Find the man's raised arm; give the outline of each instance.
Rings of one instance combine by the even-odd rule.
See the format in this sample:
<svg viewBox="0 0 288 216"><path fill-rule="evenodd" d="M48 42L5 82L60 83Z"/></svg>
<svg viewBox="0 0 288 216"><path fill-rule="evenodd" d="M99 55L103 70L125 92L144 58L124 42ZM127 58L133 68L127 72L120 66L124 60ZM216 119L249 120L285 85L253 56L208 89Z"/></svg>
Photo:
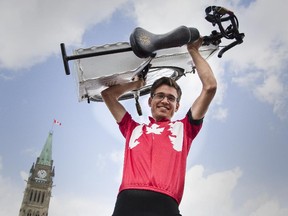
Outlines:
<svg viewBox="0 0 288 216"><path fill-rule="evenodd" d="M106 89L101 92L101 95L106 105L117 122L121 121L126 112L126 110L122 104L118 101L118 98L126 92L139 89L143 86L144 86L145 82L143 79L139 79L139 80L127 83L119 84L110 87Z"/></svg>
<svg viewBox="0 0 288 216"><path fill-rule="evenodd" d="M211 69L209 65L206 60L202 57L198 50L202 43L202 38L201 38L193 43L188 43L187 48L192 58L196 68L199 77L202 83L202 90L200 94L193 104L191 108L192 117L196 120L200 119L204 117L213 98L216 92L217 86L217 82Z"/></svg>

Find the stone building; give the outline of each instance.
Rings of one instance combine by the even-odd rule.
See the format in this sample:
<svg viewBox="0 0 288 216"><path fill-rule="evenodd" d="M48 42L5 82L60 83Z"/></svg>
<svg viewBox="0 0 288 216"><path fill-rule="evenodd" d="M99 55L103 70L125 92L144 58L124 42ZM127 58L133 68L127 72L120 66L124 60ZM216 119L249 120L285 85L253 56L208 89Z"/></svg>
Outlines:
<svg viewBox="0 0 288 216"><path fill-rule="evenodd" d="M52 143L53 131L50 131L47 138L46 142L39 157L38 156L35 164L34 162L29 172L29 176L25 190L21 207L19 212L19 216L48 216L48 212L51 195L53 184L53 178L55 175L55 169L53 165L52 154Z"/></svg>

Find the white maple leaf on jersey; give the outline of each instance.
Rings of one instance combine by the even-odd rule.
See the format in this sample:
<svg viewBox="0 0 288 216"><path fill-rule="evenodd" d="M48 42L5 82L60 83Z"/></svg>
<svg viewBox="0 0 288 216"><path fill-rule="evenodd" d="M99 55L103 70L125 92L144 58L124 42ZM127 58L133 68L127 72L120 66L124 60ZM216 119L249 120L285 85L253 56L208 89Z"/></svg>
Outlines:
<svg viewBox="0 0 288 216"><path fill-rule="evenodd" d="M146 134L154 133L155 134L161 134L163 132L164 128L158 128L160 127L156 124L152 124L152 126L151 127L147 127L146 132Z"/></svg>
<svg viewBox="0 0 288 216"><path fill-rule="evenodd" d="M139 144L138 138L142 135L143 132L142 131L143 125L139 125L136 127L135 128L132 133L131 136L129 143L129 147L132 149L133 148Z"/></svg>
<svg viewBox="0 0 288 216"><path fill-rule="evenodd" d="M177 151L182 151L183 139L183 123L181 122L176 122L174 123L169 123L170 127L169 131L171 132L171 135L169 135L169 138L172 144L174 149Z"/></svg>

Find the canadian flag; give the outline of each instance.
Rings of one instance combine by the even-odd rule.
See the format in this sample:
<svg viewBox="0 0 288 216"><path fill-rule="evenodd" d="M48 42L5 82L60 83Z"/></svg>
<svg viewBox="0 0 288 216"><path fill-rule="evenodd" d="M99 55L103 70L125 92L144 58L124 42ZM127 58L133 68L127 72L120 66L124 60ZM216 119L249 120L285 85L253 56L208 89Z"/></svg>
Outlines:
<svg viewBox="0 0 288 216"><path fill-rule="evenodd" d="M61 122L57 121L59 120L54 119L54 124L56 124L60 126L61 126Z"/></svg>

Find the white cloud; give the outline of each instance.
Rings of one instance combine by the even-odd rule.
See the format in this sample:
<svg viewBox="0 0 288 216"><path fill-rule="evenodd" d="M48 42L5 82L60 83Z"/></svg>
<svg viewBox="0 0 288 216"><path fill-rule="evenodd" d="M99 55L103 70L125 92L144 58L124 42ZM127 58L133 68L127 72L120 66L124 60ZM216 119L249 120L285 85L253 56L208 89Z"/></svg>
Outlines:
<svg viewBox="0 0 288 216"><path fill-rule="evenodd" d="M71 216L79 216L84 215L88 216L103 215L112 215L113 210L114 206L113 200L107 199L107 197L103 196L96 196L91 198L83 196L80 196L76 194L67 194L63 195L56 195L51 199L49 211L49 215L58 216L68 215Z"/></svg>
<svg viewBox="0 0 288 216"><path fill-rule="evenodd" d="M124 159L124 151L122 150L120 151L116 151L111 153L110 156L111 161L117 163L122 163Z"/></svg>
<svg viewBox="0 0 288 216"><path fill-rule="evenodd" d="M0 211L0 215L8 215L6 216L18 215L19 210L21 205L22 194L23 194L21 190L16 186L15 185L12 179L4 177L2 174L2 167L3 169L2 158L0 154L0 207L1 205Z"/></svg>
<svg viewBox="0 0 288 216"><path fill-rule="evenodd" d="M115 177L115 182L120 185L122 178L123 165L124 159L124 150L120 150L122 151L115 151L110 154L110 157L111 161L115 163L119 168L116 176Z"/></svg>
<svg viewBox="0 0 288 216"><path fill-rule="evenodd" d="M283 93L284 90L283 85L279 79L280 78L273 74L272 75L266 78L262 84L258 86L255 90L255 93L258 97L259 98L270 103L273 103L278 95Z"/></svg>
<svg viewBox="0 0 288 216"><path fill-rule="evenodd" d="M267 201L257 208L254 212L249 215L252 216L272 216L270 215L277 216L287 216L288 214L288 208L281 208L278 201L276 200L269 200Z"/></svg>
<svg viewBox="0 0 288 216"><path fill-rule="evenodd" d="M35 0L37 1L29 0L24 2L15 0L9 1L0 1L0 28L5 31L1 31L1 38L0 45L1 49L0 56L0 68L14 69L15 70L30 67L45 60L53 54L59 53L60 49L60 43L64 42L68 45L76 45L80 43L84 32L90 27L108 18L118 8L127 0L96 1L90 0L76 0L68 2L63 0L55 0L47 1Z"/></svg>
<svg viewBox="0 0 288 216"><path fill-rule="evenodd" d="M246 201L243 203L236 203L237 195L234 190L238 187L244 187L240 183L240 178L245 178L245 176L240 168L236 168L220 172L213 173L206 176L204 167L200 165L196 165L189 169L186 176L185 190L182 202L180 208L183 215L188 215L209 216L213 215L230 216L241 216L245 215L250 216L283 216L288 214L288 206L281 206L280 201L286 202L283 200L279 200L276 198L269 197L263 190L257 197L246 197Z"/></svg>
<svg viewBox="0 0 288 216"><path fill-rule="evenodd" d="M27 181L29 176L29 174L27 172L23 171L21 171L20 174L21 177L24 181L23 182ZM26 183L25 184L26 186Z"/></svg>
<svg viewBox="0 0 288 216"><path fill-rule="evenodd" d="M257 69L254 69L256 70L252 72L254 73L249 73L243 76L237 76L232 78L232 82L236 83L237 84L242 87L248 88L253 85L254 85L255 82L262 77L261 72L262 71L257 71Z"/></svg>
<svg viewBox="0 0 288 216"><path fill-rule="evenodd" d="M192 27L199 27L199 30L204 29L202 24L207 22L204 19L204 9L207 4L203 1L199 2L195 2L183 0L180 0L176 5L174 0L167 0L164 5L162 0L136 0L135 3L135 13L138 25L148 29L152 32L157 33L163 33L177 27L181 25L186 25Z"/></svg>
<svg viewBox="0 0 288 216"><path fill-rule="evenodd" d="M122 150L119 151L112 151L106 154L97 154L96 166L99 170L103 171L104 170L110 170L110 166L116 167L117 169L117 175L114 175L116 184L120 184L122 177L123 166L124 156L124 151ZM124 142L123 145L124 147ZM112 161L112 165L111 163Z"/></svg>
<svg viewBox="0 0 288 216"><path fill-rule="evenodd" d="M286 10L285 7L278 7L284 2L280 0L274 1L255 1L247 8L239 8L237 12L240 23L240 30L245 33L244 43L239 46L228 54L224 59L229 61L229 68L226 70L234 73L233 81L241 86L254 93L255 97L261 101L270 104L273 108L276 115L282 119L287 119L288 102L288 98L286 94L288 87L288 78L286 74L287 69L288 49L288 32L287 28L282 28L274 24L282 21Z"/></svg>
<svg viewBox="0 0 288 216"><path fill-rule="evenodd" d="M233 60L233 62L237 62L237 69L245 68L253 66L257 68L266 70L271 68L277 69L281 67L281 64L287 57L287 40L288 33L287 28L280 28L274 24L283 19L283 15L286 11L285 7L281 7L277 6L282 3L282 0L277 0L273 2L265 1L255 1L247 7L235 7L235 12L240 22L240 31L245 33L244 43L237 47L224 58L226 59Z"/></svg>
<svg viewBox="0 0 288 216"><path fill-rule="evenodd" d="M223 121L227 118L228 114L228 110L227 108L217 107L219 108L212 110L214 111L213 114L213 118L216 119Z"/></svg>
<svg viewBox="0 0 288 216"><path fill-rule="evenodd" d="M216 215L228 216L232 215L234 206L232 197L232 193L236 186L238 181L242 174L242 171L238 168L231 170L215 173L211 174L206 177L204 175L204 167L199 165L195 166L188 170L186 178L185 192L181 206L183 215L197 215L201 216Z"/></svg>
<svg viewBox="0 0 288 216"><path fill-rule="evenodd" d="M125 141L122 134L121 134L120 130L116 131L115 130L118 126L117 122L115 120L112 115L108 110L104 103L95 103L91 106L92 108L92 113L94 117L97 122L97 125L99 125L107 131L111 137L112 138L118 143L124 143ZM103 116L105 116L105 120L103 122Z"/></svg>
<svg viewBox="0 0 288 216"><path fill-rule="evenodd" d="M265 79L263 83L259 85L254 89L254 93L258 99L268 103L272 105L273 107L273 111L281 118L285 119L288 115L288 104L287 106L288 97L287 95L288 85L283 83L283 80L280 80L280 77L274 74L271 74Z"/></svg>

